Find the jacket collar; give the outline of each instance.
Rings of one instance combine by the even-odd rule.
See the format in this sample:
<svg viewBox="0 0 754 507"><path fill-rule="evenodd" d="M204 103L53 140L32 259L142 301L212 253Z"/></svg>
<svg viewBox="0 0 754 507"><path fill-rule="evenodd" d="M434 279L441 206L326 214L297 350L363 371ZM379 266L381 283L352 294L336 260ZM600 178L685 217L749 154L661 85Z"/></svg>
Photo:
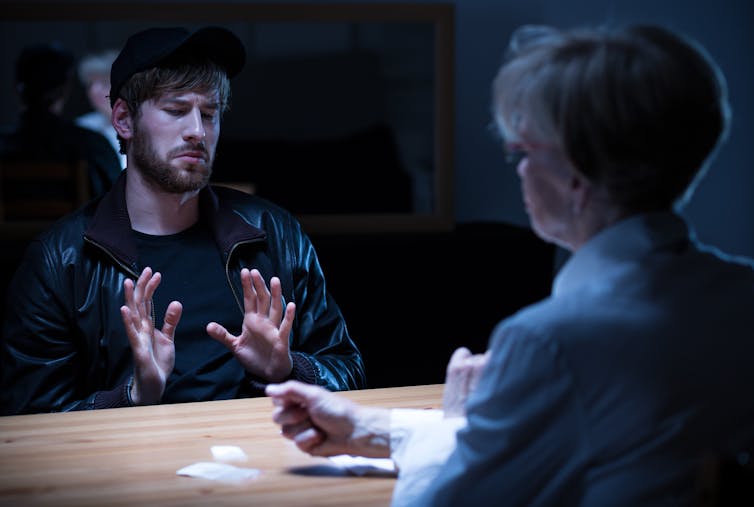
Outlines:
<svg viewBox="0 0 754 507"><path fill-rule="evenodd" d="M131 223L126 204L125 190L126 186L126 170L124 170L113 185L96 206L92 219L84 233L84 237L107 251L119 261L132 268L137 268L138 249L132 231ZM221 252L228 255L234 245L247 241L263 240L266 236L265 232L249 223L233 208L226 203L219 200L217 195L208 184L199 194L199 218L209 224Z"/></svg>

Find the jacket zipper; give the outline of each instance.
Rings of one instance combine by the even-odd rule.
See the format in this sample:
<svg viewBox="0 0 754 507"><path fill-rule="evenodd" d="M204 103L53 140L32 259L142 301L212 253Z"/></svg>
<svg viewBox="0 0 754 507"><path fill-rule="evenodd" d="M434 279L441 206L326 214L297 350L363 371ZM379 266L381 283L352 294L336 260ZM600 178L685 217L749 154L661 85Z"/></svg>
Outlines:
<svg viewBox="0 0 754 507"><path fill-rule="evenodd" d="M114 261L114 263L120 267L137 280L139 278L139 274L129 266L128 266L122 262L116 257L106 248L100 244L94 241L87 237L84 237L84 240L89 243L96 247L105 253L109 257ZM156 328L156 316L155 312L154 303L151 299L150 304L151 309L150 316L152 321L152 325Z"/></svg>

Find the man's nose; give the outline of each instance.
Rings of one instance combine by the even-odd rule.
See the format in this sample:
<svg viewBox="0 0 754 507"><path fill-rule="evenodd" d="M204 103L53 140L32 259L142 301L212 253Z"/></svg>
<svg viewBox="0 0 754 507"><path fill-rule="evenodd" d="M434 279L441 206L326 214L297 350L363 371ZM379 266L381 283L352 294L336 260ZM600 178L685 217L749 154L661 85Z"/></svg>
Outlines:
<svg viewBox="0 0 754 507"><path fill-rule="evenodd" d="M186 123L184 134L184 138L188 140L204 140L206 133L202 119L202 115L200 109L194 109L185 117Z"/></svg>

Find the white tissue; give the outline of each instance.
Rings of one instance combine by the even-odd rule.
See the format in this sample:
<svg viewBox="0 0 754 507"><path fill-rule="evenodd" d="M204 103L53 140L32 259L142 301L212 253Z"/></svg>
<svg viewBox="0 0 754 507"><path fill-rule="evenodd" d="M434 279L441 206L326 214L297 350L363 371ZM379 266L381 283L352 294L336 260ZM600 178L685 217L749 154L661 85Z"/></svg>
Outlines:
<svg viewBox="0 0 754 507"><path fill-rule="evenodd" d="M236 483L246 480L254 478L260 474L260 469L242 468L223 463L207 462L198 462L182 468L177 471L175 475L203 478L216 481Z"/></svg>

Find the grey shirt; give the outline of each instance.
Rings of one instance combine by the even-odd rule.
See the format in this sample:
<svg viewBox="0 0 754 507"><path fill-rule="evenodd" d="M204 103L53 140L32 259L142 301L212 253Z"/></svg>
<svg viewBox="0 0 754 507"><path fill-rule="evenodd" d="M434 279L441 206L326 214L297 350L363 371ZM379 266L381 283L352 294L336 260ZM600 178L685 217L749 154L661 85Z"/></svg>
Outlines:
<svg viewBox="0 0 754 507"><path fill-rule="evenodd" d="M683 220L670 212L633 216L599 233L571 257L555 280L552 296L523 310L498 325L491 338L491 357L478 388L468 401L467 426L459 431L455 448L437 477L412 505L442 506L475 505L579 505L583 506L688 505L693 499L694 477L702 457L723 451L734 453L754 450L754 270L751 261L736 259L697 245Z"/></svg>

